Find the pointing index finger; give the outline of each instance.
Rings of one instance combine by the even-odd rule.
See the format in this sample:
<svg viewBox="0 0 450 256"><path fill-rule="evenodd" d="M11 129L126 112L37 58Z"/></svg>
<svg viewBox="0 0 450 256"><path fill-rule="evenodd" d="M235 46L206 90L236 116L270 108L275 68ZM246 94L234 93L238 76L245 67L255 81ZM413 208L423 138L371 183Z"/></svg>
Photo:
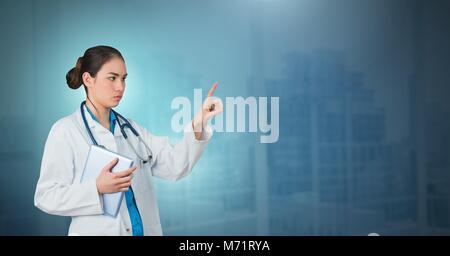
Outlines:
<svg viewBox="0 0 450 256"><path fill-rule="evenodd" d="M207 95L207 97L211 97L213 94L216 88L217 88L218 82L215 82L209 91Z"/></svg>

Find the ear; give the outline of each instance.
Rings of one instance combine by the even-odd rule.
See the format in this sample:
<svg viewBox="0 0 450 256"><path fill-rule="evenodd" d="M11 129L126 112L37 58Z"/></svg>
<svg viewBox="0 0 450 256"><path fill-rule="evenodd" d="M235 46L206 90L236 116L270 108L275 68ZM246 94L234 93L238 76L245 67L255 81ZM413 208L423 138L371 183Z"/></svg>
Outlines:
<svg viewBox="0 0 450 256"><path fill-rule="evenodd" d="M88 73L90 72L84 72L82 75L83 84L87 87L90 88L92 87L94 83L94 78Z"/></svg>

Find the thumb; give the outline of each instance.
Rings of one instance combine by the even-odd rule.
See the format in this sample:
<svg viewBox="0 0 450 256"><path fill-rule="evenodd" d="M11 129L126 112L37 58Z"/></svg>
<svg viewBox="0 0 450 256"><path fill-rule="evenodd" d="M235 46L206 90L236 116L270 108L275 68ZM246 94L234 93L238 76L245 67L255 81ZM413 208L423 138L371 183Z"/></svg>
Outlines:
<svg viewBox="0 0 450 256"><path fill-rule="evenodd" d="M120 159L116 158L110 162L104 167L102 171L105 172L110 172L113 167L114 169L114 167L118 162L118 160Z"/></svg>

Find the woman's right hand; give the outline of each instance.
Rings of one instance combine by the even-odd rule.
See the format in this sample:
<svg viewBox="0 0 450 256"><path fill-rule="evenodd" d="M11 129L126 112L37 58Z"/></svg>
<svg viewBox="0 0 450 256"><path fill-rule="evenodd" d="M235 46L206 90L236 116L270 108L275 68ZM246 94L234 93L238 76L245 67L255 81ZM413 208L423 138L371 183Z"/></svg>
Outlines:
<svg viewBox="0 0 450 256"><path fill-rule="evenodd" d="M123 171L112 173L111 170L118 162L118 157L104 167L99 175L96 180L97 189L100 194L106 194L118 192L123 192L128 191L128 188L131 184L132 175L134 171L135 171L137 167L132 167Z"/></svg>

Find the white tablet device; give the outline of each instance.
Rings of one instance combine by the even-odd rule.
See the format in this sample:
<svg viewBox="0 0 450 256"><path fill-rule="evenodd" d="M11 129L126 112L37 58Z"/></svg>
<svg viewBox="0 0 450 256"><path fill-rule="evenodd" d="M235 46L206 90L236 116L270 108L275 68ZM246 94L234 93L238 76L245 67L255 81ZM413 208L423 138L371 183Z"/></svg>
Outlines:
<svg viewBox="0 0 450 256"><path fill-rule="evenodd" d="M91 145L84 169L81 179L82 183L86 181L95 180L98 176L103 168L109 163L116 158L120 159L111 171L113 172L117 172L125 170L129 168L133 165L133 161L128 158L108 150L102 147ZM123 192L117 192L110 194L102 194L103 202L103 207L104 213L115 218L117 215L120 208L121 203L123 199Z"/></svg>

